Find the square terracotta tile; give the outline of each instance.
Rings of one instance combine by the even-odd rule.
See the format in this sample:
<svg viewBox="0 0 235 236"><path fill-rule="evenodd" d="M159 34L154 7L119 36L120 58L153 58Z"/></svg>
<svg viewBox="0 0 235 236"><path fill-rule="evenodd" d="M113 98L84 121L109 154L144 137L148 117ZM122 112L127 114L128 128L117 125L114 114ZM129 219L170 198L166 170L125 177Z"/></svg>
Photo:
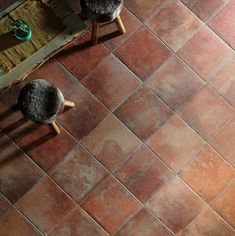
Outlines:
<svg viewBox="0 0 235 236"><path fill-rule="evenodd" d="M176 56L171 56L158 70L153 73L147 81L147 85L159 96L174 110L176 110L188 100L205 82Z"/></svg>
<svg viewBox="0 0 235 236"><path fill-rule="evenodd" d="M92 132L82 141L82 145L93 155L108 169L111 171L113 171L119 167L119 165L126 161L141 145L141 141L133 134L114 116L110 116L99 126Z"/></svg>
<svg viewBox="0 0 235 236"><path fill-rule="evenodd" d="M50 233L49 236L60 236L58 235L65 236L81 236L85 235L90 236L108 236L109 234L98 224L85 212L80 208L77 208L72 214L65 218L66 219Z"/></svg>
<svg viewBox="0 0 235 236"><path fill-rule="evenodd" d="M188 184L191 187L204 199L208 202L212 201L224 187L232 181L235 177L235 170L220 157L211 147L207 146L185 169L183 169L180 175Z"/></svg>
<svg viewBox="0 0 235 236"><path fill-rule="evenodd" d="M79 202L83 198L105 178L108 174L106 170L87 152L79 145L70 152L66 157L64 161L60 164L50 173L50 177L68 193L75 201Z"/></svg>
<svg viewBox="0 0 235 236"><path fill-rule="evenodd" d="M112 235L117 232L117 231L124 223L140 209L141 205L134 196L129 193L119 182L112 177L110 177L102 183L94 193L92 193L86 201L81 204L82 208L98 222L108 233Z"/></svg>
<svg viewBox="0 0 235 236"><path fill-rule="evenodd" d="M228 0L192 0L180 0L188 7L200 18L204 21L206 21L218 11Z"/></svg>
<svg viewBox="0 0 235 236"><path fill-rule="evenodd" d="M172 176L173 176L173 172L155 155L146 147L143 147L135 153L118 171L115 175L142 203L148 200L153 192L155 191L165 182Z"/></svg>
<svg viewBox="0 0 235 236"><path fill-rule="evenodd" d="M60 89L65 96L73 87L77 82L76 78L75 78L59 63L54 59L53 59L51 60L50 60L44 64L38 69L27 76L25 80L19 83L19 86L23 87L24 86L31 81L38 79L43 79L48 81L53 84Z"/></svg>
<svg viewBox="0 0 235 236"><path fill-rule="evenodd" d="M109 54L109 52L102 44L92 45L90 42L91 37L89 33L86 33L86 34L76 40L68 47L60 53L57 57L57 58L79 81L83 78L93 69L99 64L99 62Z"/></svg>
<svg viewBox="0 0 235 236"><path fill-rule="evenodd" d="M127 65L127 67L131 69L141 80L146 80L165 60L169 57L171 53L161 42L158 38L145 27L142 27L135 32L135 33L130 36L126 42L121 45L115 52L115 53L122 62Z"/></svg>
<svg viewBox="0 0 235 236"><path fill-rule="evenodd" d="M235 2L233 1L229 1L229 3L225 5L225 7L214 17L212 19L209 23L209 27L210 27L223 39L233 48L235 48L235 32L234 27L235 29L235 22L234 24L235 18L234 14L235 8Z"/></svg>
<svg viewBox="0 0 235 236"><path fill-rule="evenodd" d="M141 87L130 97L115 111L115 115L129 128L142 140L146 139L169 118L172 114L172 112L165 103L160 100L149 88L145 87Z"/></svg>
<svg viewBox="0 0 235 236"><path fill-rule="evenodd" d="M4 197L6 196L3 196L0 192L0 217L10 206L10 202Z"/></svg>
<svg viewBox="0 0 235 236"><path fill-rule="evenodd" d="M147 207L149 207L160 220L164 223L175 233L176 233L185 228L202 210L206 206L201 199L185 184L177 176L162 186L150 199L147 203Z"/></svg>
<svg viewBox="0 0 235 236"><path fill-rule="evenodd" d="M195 155L201 151L206 144L204 140L192 129L181 119L175 114L172 118L153 134L147 142L147 145L168 165L177 172L193 159Z"/></svg>
<svg viewBox="0 0 235 236"><path fill-rule="evenodd" d="M2 193L13 203L23 196L26 192L34 186L43 174L43 172L23 153L7 136L3 136L0 132L0 184L0 192Z"/></svg>
<svg viewBox="0 0 235 236"><path fill-rule="evenodd" d="M35 187L16 203L16 207L43 233L47 233L55 227L66 215L70 213L73 208L75 208L76 204L51 180L47 177L44 177Z"/></svg>
<svg viewBox="0 0 235 236"><path fill-rule="evenodd" d="M234 92L235 86L235 60L234 58L231 62L226 65L225 66L215 77L211 80L210 85L222 96L232 105L235 107L235 96Z"/></svg>
<svg viewBox="0 0 235 236"><path fill-rule="evenodd" d="M67 99L75 102L75 107L68 111L58 116L58 122L70 132L73 136L79 140L83 138L99 124L108 114L108 110L96 99L80 84L77 84L72 91L68 94Z"/></svg>
<svg viewBox="0 0 235 236"><path fill-rule="evenodd" d="M141 26L142 23L125 7L124 6L120 15L121 18L123 22L124 26L126 30L126 33L117 37L116 37L104 42L105 46L109 48L111 50L113 50L120 46L137 28ZM100 30L99 34L106 36L106 35L116 31L118 30L116 24L114 23L107 26L100 28Z"/></svg>
<svg viewBox="0 0 235 236"><path fill-rule="evenodd" d="M235 129L235 120L234 120L228 124L212 141L210 144L219 154L235 168L235 139L234 135Z"/></svg>
<svg viewBox="0 0 235 236"><path fill-rule="evenodd" d="M85 78L82 82L97 98L111 110L112 110L122 103L129 95L132 92L141 84L140 80L114 56L111 54L103 60L89 76Z"/></svg>
<svg viewBox="0 0 235 236"><path fill-rule="evenodd" d="M10 208L0 219L0 229L1 235L8 236L20 235L25 236L38 236L42 235L26 218L15 209L14 208Z"/></svg>
<svg viewBox="0 0 235 236"><path fill-rule="evenodd" d="M230 185L221 193L217 197L213 202L211 205L231 226L235 227L235 200L234 202L235 196L235 181L232 181L234 182Z"/></svg>
<svg viewBox="0 0 235 236"><path fill-rule="evenodd" d="M63 159L66 154L77 144L77 141L60 126L58 125L61 132L60 135L55 135L55 134L52 128L45 124L41 124L32 122L28 120L27 122L14 130L8 134L17 145L28 155L46 172L53 168L59 161Z"/></svg>
<svg viewBox="0 0 235 236"><path fill-rule="evenodd" d="M227 63L233 58L234 53L230 47L226 44L212 31L209 28L205 27L192 37L177 53L189 66L205 80L208 81L220 71L226 63Z"/></svg>
<svg viewBox="0 0 235 236"><path fill-rule="evenodd" d="M157 15L148 22L148 26L173 50L176 51L182 47L204 24L186 7L178 0L173 0L166 4Z"/></svg>
<svg viewBox="0 0 235 236"><path fill-rule="evenodd" d="M188 124L199 133L202 137L208 141L218 133L223 127L226 123L234 117L234 109L208 87L205 87L195 96L181 109L179 113Z"/></svg>
<svg viewBox="0 0 235 236"><path fill-rule="evenodd" d="M143 21L144 20L149 17L152 13L157 10L157 8L165 1L163 0L150 0L146 1L138 0L126 0L125 3L125 4L139 19Z"/></svg>
<svg viewBox="0 0 235 236"><path fill-rule="evenodd" d="M187 226L183 231L176 235L179 236L205 235L222 236L233 236L235 232L221 217L208 207L194 220L193 219L192 223Z"/></svg>
<svg viewBox="0 0 235 236"><path fill-rule="evenodd" d="M114 236L144 236L173 236L173 234L155 217L147 210L143 208L143 209L136 214L116 235Z"/></svg>

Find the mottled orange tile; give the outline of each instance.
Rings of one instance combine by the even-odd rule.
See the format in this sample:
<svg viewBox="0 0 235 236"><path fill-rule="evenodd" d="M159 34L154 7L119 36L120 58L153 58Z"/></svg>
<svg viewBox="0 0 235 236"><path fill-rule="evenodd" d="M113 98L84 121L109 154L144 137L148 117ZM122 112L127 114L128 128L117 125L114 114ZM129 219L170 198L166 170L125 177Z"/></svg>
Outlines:
<svg viewBox="0 0 235 236"><path fill-rule="evenodd" d="M136 214L116 235L114 236L144 236L173 236L173 234L155 217L147 210L143 208L143 209Z"/></svg>
<svg viewBox="0 0 235 236"><path fill-rule="evenodd" d="M115 55L129 68L142 80L146 80L165 60L169 57L171 53L161 42L158 38L145 27L142 27L129 37L127 41L122 44L115 52Z"/></svg>
<svg viewBox="0 0 235 236"><path fill-rule="evenodd" d="M235 181L233 181L233 183L223 190L223 192L219 194L216 199L212 202L212 206L228 223L233 226L234 229L235 225L235 200L234 202L235 196Z"/></svg>
<svg viewBox="0 0 235 236"><path fill-rule="evenodd" d="M176 233L185 228L202 210L206 206L201 199L181 180L177 176L171 180L163 185L150 199L147 203L147 207L150 208L159 219L163 222L175 233Z"/></svg>
<svg viewBox="0 0 235 236"><path fill-rule="evenodd" d="M103 164L107 168L111 171L113 171L117 168L133 154L141 145L141 141L133 134L114 116L110 116L99 126L93 131L82 141L82 145Z"/></svg>
<svg viewBox="0 0 235 236"><path fill-rule="evenodd" d="M189 185L191 187L208 202L212 201L223 188L227 186L235 177L235 170L220 157L211 147L207 146L201 153L197 155L197 157L179 174Z"/></svg>
<svg viewBox="0 0 235 236"><path fill-rule="evenodd" d="M193 159L196 154L202 150L205 145L205 141L193 130L181 119L175 114L172 118L153 134L147 142L147 145L158 155L172 168L177 172L185 165Z"/></svg>
<svg viewBox="0 0 235 236"><path fill-rule="evenodd" d="M204 24L186 7L178 0L174 0L168 2L161 10L157 15L148 22L148 26L169 46L172 50L176 51L182 47Z"/></svg>
<svg viewBox="0 0 235 236"><path fill-rule="evenodd" d="M231 104L235 107L235 96L234 92L235 88L235 61L234 58L231 62L226 65L225 66L210 82L210 85L222 96Z"/></svg>
<svg viewBox="0 0 235 236"><path fill-rule="evenodd" d="M220 155L234 167L235 167L235 135L234 137L235 129L235 120L234 120L228 124L212 141L210 144Z"/></svg>
<svg viewBox="0 0 235 236"><path fill-rule="evenodd" d="M134 196L129 193L119 182L112 177L110 177L105 181L97 188L95 192L92 193L86 201L81 204L82 208L98 222L106 231L112 235L117 232L117 231L126 221L126 220L132 216L140 209L141 205Z"/></svg>
<svg viewBox="0 0 235 236"><path fill-rule="evenodd" d="M0 192L0 217L10 206L10 202L4 197L6 196L3 196Z"/></svg>
<svg viewBox="0 0 235 236"><path fill-rule="evenodd" d="M109 234L98 224L85 212L80 208L77 208L74 212L63 220L61 224L60 224L48 235L51 236L86 236L84 235L91 236L108 236Z"/></svg>
<svg viewBox="0 0 235 236"><path fill-rule="evenodd" d="M208 236L231 236L235 235L235 232L221 217L208 207L190 224L181 232L176 235L179 236L199 236L203 235Z"/></svg>
<svg viewBox="0 0 235 236"><path fill-rule="evenodd" d="M118 171L115 175L137 198L143 202L147 201L150 197L153 192L155 191L166 181L173 175L173 172L161 161L159 157L155 155L146 147L143 147L135 153Z"/></svg>
<svg viewBox="0 0 235 236"><path fill-rule="evenodd" d="M192 0L182 0L183 3L188 7L200 18L204 21L206 21L222 7L228 0Z"/></svg>
<svg viewBox="0 0 235 236"><path fill-rule="evenodd" d="M79 202L83 198L105 178L108 174L106 170L87 152L79 145L71 151L66 157L64 161L60 164L50 173L50 177L70 195L75 201Z"/></svg>
<svg viewBox="0 0 235 236"><path fill-rule="evenodd" d="M234 109L221 98L213 91L208 87L206 86L183 107L179 112L180 116L193 128L205 139L208 141L218 133L223 127L226 123L234 117Z"/></svg>
<svg viewBox="0 0 235 236"><path fill-rule="evenodd" d="M131 96L115 111L115 115L129 128L142 140L146 139L169 118L172 114L172 112L165 103L160 100L149 88L145 87L141 87Z"/></svg>
<svg viewBox="0 0 235 236"><path fill-rule="evenodd" d="M141 84L140 80L124 65L114 56L112 54L105 58L91 74L81 82L107 107L112 110L122 103L130 94L132 92Z"/></svg>
<svg viewBox="0 0 235 236"><path fill-rule="evenodd" d="M42 235L26 218L15 209L14 208L10 208L0 219L0 231L1 235L8 236L40 236Z"/></svg>
<svg viewBox="0 0 235 236"><path fill-rule="evenodd" d="M232 58L234 54L233 50L226 44L212 31L209 28L205 27L194 35L193 38L188 41L177 53L187 64L205 80L208 81L220 71L226 63L228 63Z"/></svg>
<svg viewBox="0 0 235 236"><path fill-rule="evenodd" d="M66 215L70 213L72 209L76 206L74 202L51 180L47 177L43 177L45 178L39 182L35 187L16 203L16 207L43 233L47 233L53 229Z"/></svg>
<svg viewBox="0 0 235 236"><path fill-rule="evenodd" d="M150 0L146 1L138 0L126 0L125 3L125 4L137 17L143 21L144 20L150 16L164 1L165 0Z"/></svg>
<svg viewBox="0 0 235 236"><path fill-rule="evenodd" d="M205 82L176 56L171 56L160 68L153 73L147 81L147 85L156 93L174 110L176 110L188 100Z"/></svg>

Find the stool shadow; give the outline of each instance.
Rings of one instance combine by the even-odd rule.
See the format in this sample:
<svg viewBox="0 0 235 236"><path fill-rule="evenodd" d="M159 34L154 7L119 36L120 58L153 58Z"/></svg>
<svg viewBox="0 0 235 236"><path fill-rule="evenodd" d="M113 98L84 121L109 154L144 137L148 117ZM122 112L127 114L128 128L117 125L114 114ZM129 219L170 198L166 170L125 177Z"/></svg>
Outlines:
<svg viewBox="0 0 235 236"><path fill-rule="evenodd" d="M10 32L6 32L8 33L2 34L0 36L0 52L8 49L20 44L21 42L15 38L15 36Z"/></svg>

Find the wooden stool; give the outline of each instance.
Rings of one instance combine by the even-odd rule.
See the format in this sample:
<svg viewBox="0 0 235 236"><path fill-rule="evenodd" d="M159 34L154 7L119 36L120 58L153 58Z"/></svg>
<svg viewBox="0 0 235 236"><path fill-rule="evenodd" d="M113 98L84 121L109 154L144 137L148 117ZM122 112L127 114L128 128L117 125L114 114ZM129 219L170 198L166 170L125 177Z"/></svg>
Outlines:
<svg viewBox="0 0 235 236"><path fill-rule="evenodd" d="M47 81L39 79L31 82L26 85L21 91L18 98L18 104L21 111L27 119L31 120L35 122L45 123L51 125L56 133L58 135L60 131L56 123L56 118L57 114L63 111L65 107L71 108L75 106L75 103L70 101L65 100L63 95L61 91L56 87Z"/></svg>
<svg viewBox="0 0 235 236"><path fill-rule="evenodd" d="M83 11L90 20L91 18L92 24L92 40L93 44L97 44L98 40L98 31L99 27L105 25L114 21L116 23L117 27L121 34L124 34L126 31L124 26L120 17L120 13L124 3L124 0L81 0L81 6Z"/></svg>

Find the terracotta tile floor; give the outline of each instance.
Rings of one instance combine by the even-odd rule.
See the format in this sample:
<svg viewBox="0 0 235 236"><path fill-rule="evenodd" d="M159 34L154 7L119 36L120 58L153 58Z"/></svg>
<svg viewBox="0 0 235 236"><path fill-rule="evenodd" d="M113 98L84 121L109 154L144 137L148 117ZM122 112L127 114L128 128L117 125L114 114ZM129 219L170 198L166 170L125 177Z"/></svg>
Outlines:
<svg viewBox="0 0 235 236"><path fill-rule="evenodd" d="M127 30L125 35L110 39L104 36L116 30L113 24L101 29L101 44L91 47L89 31L74 42L68 48L45 64L21 83L0 94L0 236L31 236L38 235L61 236L213 236L235 236L235 72L235 13L235 0L126 0L121 15ZM56 137L48 126L26 121L15 106L20 90L28 81L39 78L49 80L61 89L67 99L75 101L76 107L58 116L58 122L62 132ZM68 0L77 13L80 8L76 1Z"/></svg>

